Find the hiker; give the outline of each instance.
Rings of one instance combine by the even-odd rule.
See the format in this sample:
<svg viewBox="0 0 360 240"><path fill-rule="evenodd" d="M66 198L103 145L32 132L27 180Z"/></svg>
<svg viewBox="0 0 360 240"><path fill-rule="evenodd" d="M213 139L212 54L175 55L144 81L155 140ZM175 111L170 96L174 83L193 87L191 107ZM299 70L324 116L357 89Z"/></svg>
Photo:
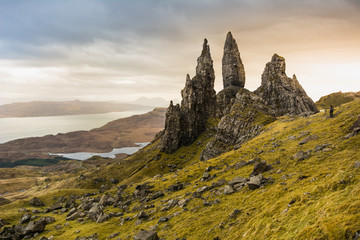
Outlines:
<svg viewBox="0 0 360 240"><path fill-rule="evenodd" d="M331 105L330 106L330 117L333 118L334 107Z"/></svg>

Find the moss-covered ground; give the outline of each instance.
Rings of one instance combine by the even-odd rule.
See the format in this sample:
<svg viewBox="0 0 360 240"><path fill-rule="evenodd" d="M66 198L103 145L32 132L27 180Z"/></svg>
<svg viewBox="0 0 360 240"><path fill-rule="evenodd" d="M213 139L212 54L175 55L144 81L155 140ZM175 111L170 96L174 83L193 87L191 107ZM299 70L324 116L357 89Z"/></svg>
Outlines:
<svg viewBox="0 0 360 240"><path fill-rule="evenodd" d="M206 131L191 146L183 147L173 154L160 153L157 141L127 159L92 170L85 170L67 175L66 184L64 179L60 179L59 188L78 188L53 190L39 196L49 206L60 196L73 194L78 195L94 191L101 196L97 189L105 183L94 183L93 178L115 178L121 181L117 184L109 185L109 189L104 193L115 194L117 185L127 184L128 188L124 191L123 195L132 195L136 185L146 182L153 186L153 191L163 191L165 196L144 203L148 205L154 204L154 208L145 210L150 216L149 220L138 222L134 216L139 211L140 203L133 200L127 212L114 207L106 207L104 212L124 212L123 217L114 217L103 223L96 223L88 219L83 222L70 221L64 227L66 214L42 213L37 215L55 217L56 222L47 226L45 231L36 238L54 236L53 240L74 239L78 236L87 236L97 233L100 239L106 239L113 233L120 232L116 238L129 239L141 229L148 229L155 226L160 238L167 239L215 239L278 239L351 239L360 228L360 168L355 168L355 162L360 160L360 135L345 139L353 122L360 116L360 100L355 100L335 108L335 118L330 118L322 112L309 117L295 117L285 116L268 125L260 135L245 143L241 147L204 162L198 161L201 151L214 134L213 130ZM191 194L204 185L208 186L222 179L229 181L238 176L248 177L253 169L252 163L236 170L233 166L236 162L254 160L263 160L272 165L273 169L262 174L273 181L258 189L250 191L246 186L239 191L229 195L218 194L218 188L204 192L200 198L193 198ZM0 218L5 220L16 225L21 215L17 210L22 207L32 209L27 200L21 200L0 207ZM161 211L170 199L189 199L185 208L177 206ZM178 182L184 183L184 189L175 192L167 191L168 187ZM202 177L206 168L213 167L209 174L214 177L210 180L203 181ZM300 151L308 152L307 158L300 160L293 156ZM319 137L300 146L300 141L311 135ZM157 221L164 216L173 216L169 221L161 223ZM133 217L133 219L122 223L120 218ZM239 210L237 216L230 217L235 209ZM62 229L56 230L54 226L59 224L63 225ZM320 145L325 145L320 151L314 151ZM78 180L81 173L87 178Z"/></svg>

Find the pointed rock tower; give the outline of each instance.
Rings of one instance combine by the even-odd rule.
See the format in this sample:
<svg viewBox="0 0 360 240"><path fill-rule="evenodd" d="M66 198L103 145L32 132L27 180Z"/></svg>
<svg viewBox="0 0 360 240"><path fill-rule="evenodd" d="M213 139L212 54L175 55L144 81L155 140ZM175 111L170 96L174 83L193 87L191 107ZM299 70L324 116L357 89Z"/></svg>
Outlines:
<svg viewBox="0 0 360 240"><path fill-rule="evenodd" d="M223 116L229 111L237 92L241 88L245 87L245 73L243 64L240 55L237 44L231 33L232 32L228 32L225 42L224 47L224 51L222 61L222 69L223 83L224 89L218 93L217 98L217 117L221 118Z"/></svg>
<svg viewBox="0 0 360 240"><path fill-rule="evenodd" d="M276 54L274 54L271 60L271 62L267 63L262 76L262 81L261 86L254 92L259 96L264 99L266 105L272 107L275 111L277 116L286 115L284 114L298 115L304 113L314 113L318 112L317 108L314 102L309 98L304 90L297 80L295 75L291 78L287 77L285 71L286 67L284 58Z"/></svg>
<svg viewBox="0 0 360 240"><path fill-rule="evenodd" d="M225 42L224 47L224 51L222 61L222 72L224 89L230 86L236 86L244 88L245 84L245 73L243 64L241 60L240 55L237 44L231 33L232 32L228 32Z"/></svg>
<svg viewBox="0 0 360 240"><path fill-rule="evenodd" d="M211 117L215 116L216 108L216 93L214 89L214 83L215 77L212 58L211 60L210 49L206 39L205 39L200 57L197 60L196 74L191 80L189 75L187 75L185 87L181 92L182 96L181 107L179 105L173 106L172 102L171 102L166 115L165 128L161 141L161 152L171 153L177 150L181 146L190 145L206 128L207 120Z"/></svg>

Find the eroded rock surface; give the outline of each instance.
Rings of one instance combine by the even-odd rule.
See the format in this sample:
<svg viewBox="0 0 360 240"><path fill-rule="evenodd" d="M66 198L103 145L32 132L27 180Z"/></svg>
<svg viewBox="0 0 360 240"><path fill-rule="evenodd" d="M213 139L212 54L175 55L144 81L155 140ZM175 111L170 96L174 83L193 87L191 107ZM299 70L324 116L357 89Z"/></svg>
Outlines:
<svg viewBox="0 0 360 240"><path fill-rule="evenodd" d="M316 106L312 99L308 97L306 93L302 87L299 83L295 75L291 78L287 77L285 72L286 68L285 59L277 54L274 54L271 60L271 62L267 63L262 76L262 81L261 86L254 93L258 95L266 102L264 103L269 106L275 110L277 116L288 114L295 115L299 115L303 113L315 113L318 111Z"/></svg>

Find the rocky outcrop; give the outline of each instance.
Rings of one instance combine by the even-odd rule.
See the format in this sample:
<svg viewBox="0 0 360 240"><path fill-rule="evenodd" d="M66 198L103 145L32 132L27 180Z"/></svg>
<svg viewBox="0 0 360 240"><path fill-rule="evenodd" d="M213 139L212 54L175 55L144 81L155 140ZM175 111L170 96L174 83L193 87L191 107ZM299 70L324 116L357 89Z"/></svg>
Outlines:
<svg viewBox="0 0 360 240"><path fill-rule="evenodd" d="M217 94L217 117L221 118L223 116L229 112L230 108L233 103L233 100L236 96L236 94L240 88L244 87L245 83L245 74L244 67L241 60L240 55L237 44L231 33L232 32L228 32L224 46L224 51L222 61L222 69L223 83L224 89Z"/></svg>
<svg viewBox="0 0 360 240"><path fill-rule="evenodd" d="M222 72L224 89L230 86L234 86L243 87L245 86L245 74L244 67L241 60L240 55L237 44L231 33L232 32L228 32L225 43L224 47L224 51L222 61Z"/></svg>
<svg viewBox="0 0 360 240"><path fill-rule="evenodd" d="M318 111L314 102L309 98L304 90L297 80L295 75L291 78L287 77L285 71L286 67L284 58L276 54L272 58L271 62L267 63L262 76L262 81L261 86L254 92L258 95L264 100L266 104L275 110L277 116L288 114L293 115L299 115L303 113L315 113Z"/></svg>
<svg viewBox="0 0 360 240"><path fill-rule="evenodd" d="M275 119L275 111L266 105L264 100L255 94L246 89L240 88L235 100L228 114L223 117L218 125L217 132L213 140L208 143L202 153L201 159L206 160L219 155L234 148L238 148L242 143L258 135L264 126L274 121Z"/></svg>
<svg viewBox="0 0 360 240"><path fill-rule="evenodd" d="M209 44L208 46L207 41L205 38L202 52L200 56L197 60L196 74L191 80L189 74L187 77L185 87L182 91L182 98L181 107L178 105L175 106L171 103L167 111L165 127L161 142L161 151L168 153L171 153L175 151L181 146L190 145L206 128L207 120L211 117L215 116L216 108L216 94L214 88L214 84L215 76L213 66L213 62L211 58Z"/></svg>

